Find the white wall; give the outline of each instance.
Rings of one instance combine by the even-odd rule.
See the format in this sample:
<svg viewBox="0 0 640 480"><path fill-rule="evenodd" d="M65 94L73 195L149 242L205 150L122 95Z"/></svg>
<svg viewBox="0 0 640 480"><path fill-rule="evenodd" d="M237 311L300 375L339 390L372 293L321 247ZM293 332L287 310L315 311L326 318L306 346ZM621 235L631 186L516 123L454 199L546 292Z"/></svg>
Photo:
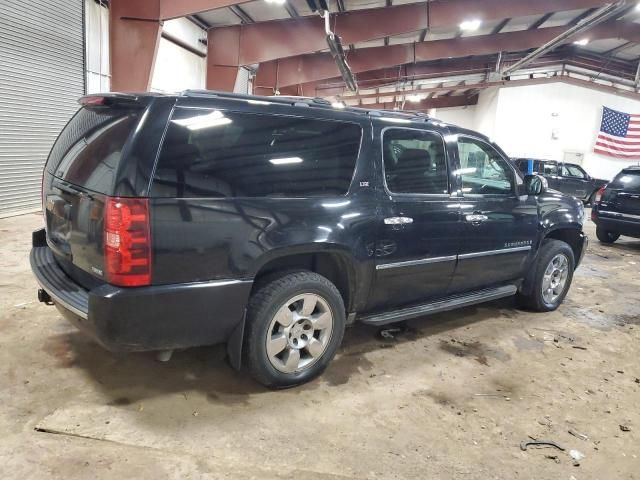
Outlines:
<svg viewBox="0 0 640 480"><path fill-rule="evenodd" d="M434 109L435 111L433 114L434 117L444 122L452 124L465 128L474 129L475 125L474 119L475 119L476 105L470 105L472 106L461 107L457 107L442 109Z"/></svg>
<svg viewBox="0 0 640 480"><path fill-rule="evenodd" d="M626 165L638 164L638 160L633 161L609 157L594 153L593 148L600 124L603 106L635 114L640 113L640 102L610 93L557 82L547 84L491 89L482 92L477 105L472 109L437 109L436 117L448 122L479 131L500 145L509 156L562 160L569 155L582 154L582 166L594 177L610 179Z"/></svg>
<svg viewBox="0 0 640 480"><path fill-rule="evenodd" d="M165 38L161 38L151 84L151 91L167 93L178 92L187 89L204 89L206 84L206 59L188 50ZM199 51L206 53L206 46L197 40L201 38L206 38L206 32L185 18L166 21L163 26L163 31L179 39Z"/></svg>

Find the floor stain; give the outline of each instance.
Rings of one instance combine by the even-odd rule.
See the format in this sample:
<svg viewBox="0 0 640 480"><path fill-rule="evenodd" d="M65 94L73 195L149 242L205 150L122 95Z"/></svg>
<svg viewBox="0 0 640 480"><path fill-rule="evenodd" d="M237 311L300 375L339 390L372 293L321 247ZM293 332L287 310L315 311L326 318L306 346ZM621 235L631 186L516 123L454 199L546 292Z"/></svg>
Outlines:
<svg viewBox="0 0 640 480"><path fill-rule="evenodd" d="M473 357L476 362L489 367L488 358L493 358L502 361L506 361L510 360L510 355L502 350L488 347L478 341L469 342L457 340L453 338L449 340L441 340L439 345L440 349L453 355L460 357Z"/></svg>

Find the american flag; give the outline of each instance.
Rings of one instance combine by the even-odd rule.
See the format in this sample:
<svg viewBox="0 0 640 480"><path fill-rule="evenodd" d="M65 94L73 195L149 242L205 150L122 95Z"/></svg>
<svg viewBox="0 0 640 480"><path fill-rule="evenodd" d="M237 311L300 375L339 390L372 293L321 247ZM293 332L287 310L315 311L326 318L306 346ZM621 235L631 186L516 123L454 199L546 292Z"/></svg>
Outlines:
<svg viewBox="0 0 640 480"><path fill-rule="evenodd" d="M603 107L603 111L601 124L594 148L594 152L613 157L622 158L640 158L640 115L633 115L621 112L605 107Z"/></svg>

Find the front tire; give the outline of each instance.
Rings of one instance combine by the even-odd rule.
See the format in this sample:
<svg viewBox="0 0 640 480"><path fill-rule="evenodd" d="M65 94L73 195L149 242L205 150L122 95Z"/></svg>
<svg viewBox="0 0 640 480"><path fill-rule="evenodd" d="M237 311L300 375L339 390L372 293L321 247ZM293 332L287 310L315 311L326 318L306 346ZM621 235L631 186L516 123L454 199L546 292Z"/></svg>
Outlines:
<svg viewBox="0 0 640 480"><path fill-rule="evenodd" d="M252 376L260 383L271 388L283 388L295 386L309 381L321 374L335 355L343 337L346 323L345 309L342 297L334 284L319 274L304 271L285 275L262 286L251 298L248 307L244 349L245 361Z"/></svg>
<svg viewBox="0 0 640 480"><path fill-rule="evenodd" d="M522 305L535 311L544 312L556 310L562 303L571 285L575 264L574 252L569 245L563 241L552 239L546 239L541 246L535 266L531 292L527 295L520 293L518 297Z"/></svg>
<svg viewBox="0 0 640 480"><path fill-rule="evenodd" d="M621 235L618 233L609 231L604 229L600 227L596 227L596 236L600 242L608 244L614 243Z"/></svg>

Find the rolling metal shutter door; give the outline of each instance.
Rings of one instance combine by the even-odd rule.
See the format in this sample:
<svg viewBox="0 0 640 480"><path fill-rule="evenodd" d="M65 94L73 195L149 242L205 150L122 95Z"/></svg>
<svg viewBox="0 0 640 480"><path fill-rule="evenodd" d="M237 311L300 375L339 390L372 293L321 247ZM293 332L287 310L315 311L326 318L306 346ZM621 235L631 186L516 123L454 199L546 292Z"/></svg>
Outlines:
<svg viewBox="0 0 640 480"><path fill-rule="evenodd" d="M0 0L0 217L39 209L41 205L40 193L43 165L58 134L78 108L77 99L84 94L85 85L83 13L83 0L58 0L54 2L38 0Z"/></svg>

